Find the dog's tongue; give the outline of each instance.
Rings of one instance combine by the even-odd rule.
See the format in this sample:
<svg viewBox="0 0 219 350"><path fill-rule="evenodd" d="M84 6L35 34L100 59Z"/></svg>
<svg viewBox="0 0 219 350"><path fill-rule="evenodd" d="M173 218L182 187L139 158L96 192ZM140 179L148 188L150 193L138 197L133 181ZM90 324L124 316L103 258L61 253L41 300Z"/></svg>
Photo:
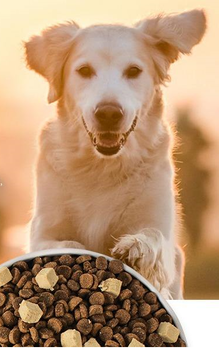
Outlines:
<svg viewBox="0 0 219 350"><path fill-rule="evenodd" d="M119 135L118 134L108 133L102 133L98 135L99 142L104 145L108 147L110 147L117 144L118 143L118 139Z"/></svg>

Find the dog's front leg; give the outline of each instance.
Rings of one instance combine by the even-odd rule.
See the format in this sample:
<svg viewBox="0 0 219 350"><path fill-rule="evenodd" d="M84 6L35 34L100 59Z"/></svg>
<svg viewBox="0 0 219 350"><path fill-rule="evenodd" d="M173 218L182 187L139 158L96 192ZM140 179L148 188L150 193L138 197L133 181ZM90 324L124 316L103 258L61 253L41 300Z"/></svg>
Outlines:
<svg viewBox="0 0 219 350"><path fill-rule="evenodd" d="M131 235L126 235L120 238L120 239L111 251L113 256L122 260L141 274L156 288L157 288L166 299L171 298L171 294L169 288L174 279L175 273L174 253L170 255L171 242L167 241L159 230L151 228L144 228L139 233Z"/></svg>
<svg viewBox="0 0 219 350"><path fill-rule="evenodd" d="M74 240L70 240L64 239L70 236L66 233L73 231L68 225L68 220L63 221L60 223L54 223L54 219L52 220L53 216L51 215L47 217L47 213L43 215L38 215L32 220L31 224L30 251L43 250L47 249L60 248L70 248L85 249L84 245Z"/></svg>

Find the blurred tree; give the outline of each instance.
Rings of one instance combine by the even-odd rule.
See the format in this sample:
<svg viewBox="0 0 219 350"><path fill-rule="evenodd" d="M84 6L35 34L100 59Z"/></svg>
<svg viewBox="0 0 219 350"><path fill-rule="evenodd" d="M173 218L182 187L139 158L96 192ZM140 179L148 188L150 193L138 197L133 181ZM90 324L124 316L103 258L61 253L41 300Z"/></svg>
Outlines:
<svg viewBox="0 0 219 350"><path fill-rule="evenodd" d="M200 128L193 122L188 109L182 109L177 111L177 122L176 126L179 139L179 146L176 151L175 156L175 162L178 170L176 179L179 183L180 195L180 201L183 207L183 217L184 225L188 235L189 248L194 250L198 247L202 237L202 220L203 214L207 207L209 201L206 189L206 185L210 174L207 168L204 167L201 161L201 157L203 153L210 145L208 141Z"/></svg>

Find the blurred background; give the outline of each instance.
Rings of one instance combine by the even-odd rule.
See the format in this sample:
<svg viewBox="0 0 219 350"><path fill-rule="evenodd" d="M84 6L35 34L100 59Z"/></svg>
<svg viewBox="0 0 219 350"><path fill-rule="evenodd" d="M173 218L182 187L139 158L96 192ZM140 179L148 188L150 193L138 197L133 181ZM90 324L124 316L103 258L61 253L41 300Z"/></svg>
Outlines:
<svg viewBox="0 0 219 350"><path fill-rule="evenodd" d="M37 147L37 134L43 122L55 113L55 105L48 105L46 101L48 85L41 77L26 69L23 57L22 42L32 35L40 32L44 27L71 19L84 26L96 23L116 22L129 25L148 15L163 12L177 12L197 7L206 9L208 17L208 31L201 44L195 47L191 56L184 57L172 66L171 71L172 81L164 92L166 99L166 108L165 117L176 125L180 142L175 154L175 161L178 169L177 180L180 184L181 201L183 206L184 229L181 235L181 243L186 253L185 296L188 299L219 299L219 146L219 48L217 39L219 34L219 4L213 0L146 0L47 0L41 1L37 0L1 1L0 24L0 191L0 263L8 259L23 253L27 242L27 224L31 216L31 209L33 198L33 168Z"/></svg>

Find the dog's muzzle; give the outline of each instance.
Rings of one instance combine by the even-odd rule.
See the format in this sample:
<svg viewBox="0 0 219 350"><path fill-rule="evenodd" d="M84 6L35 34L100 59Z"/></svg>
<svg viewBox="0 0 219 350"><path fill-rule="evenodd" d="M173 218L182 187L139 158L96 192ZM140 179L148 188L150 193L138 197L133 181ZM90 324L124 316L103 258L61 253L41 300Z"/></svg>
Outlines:
<svg viewBox="0 0 219 350"><path fill-rule="evenodd" d="M138 116L137 118L137 115L134 119L132 124L130 128L126 133L104 132L97 133L93 133L89 131L85 121L83 117L82 118L83 123L86 130L88 134L89 135L93 145L99 153L109 156L117 154L124 146L130 133L134 130L137 123Z"/></svg>

